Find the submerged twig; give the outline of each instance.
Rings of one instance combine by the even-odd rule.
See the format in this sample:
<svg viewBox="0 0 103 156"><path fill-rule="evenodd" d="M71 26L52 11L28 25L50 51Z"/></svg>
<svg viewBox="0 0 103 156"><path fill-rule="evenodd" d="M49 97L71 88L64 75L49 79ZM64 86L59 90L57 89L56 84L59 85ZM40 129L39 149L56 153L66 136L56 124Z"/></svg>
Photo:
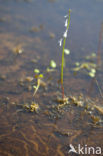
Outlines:
<svg viewBox="0 0 103 156"><path fill-rule="evenodd" d="M98 45L97 58L97 65L100 66L101 64L101 48L102 42L103 28L103 24L102 22L100 31L99 36L99 40Z"/></svg>
<svg viewBox="0 0 103 156"><path fill-rule="evenodd" d="M103 100L103 96L100 86L99 88L99 84L96 78L95 77L95 81L99 91L100 95L102 98Z"/></svg>

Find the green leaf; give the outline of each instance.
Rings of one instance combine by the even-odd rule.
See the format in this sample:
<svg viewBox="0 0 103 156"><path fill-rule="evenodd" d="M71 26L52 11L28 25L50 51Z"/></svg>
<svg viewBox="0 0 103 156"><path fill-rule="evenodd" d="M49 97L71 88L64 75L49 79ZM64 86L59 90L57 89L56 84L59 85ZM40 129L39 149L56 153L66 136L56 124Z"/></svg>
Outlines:
<svg viewBox="0 0 103 156"><path fill-rule="evenodd" d="M35 74L36 73L40 73L39 69L34 69Z"/></svg>
<svg viewBox="0 0 103 156"><path fill-rule="evenodd" d="M64 49L64 53L67 55L71 54L70 53L70 50L68 49Z"/></svg>
<svg viewBox="0 0 103 156"><path fill-rule="evenodd" d="M38 87L34 85L33 88L36 89Z"/></svg>
<svg viewBox="0 0 103 156"><path fill-rule="evenodd" d="M56 68L56 62L53 60L50 61L50 65L52 68Z"/></svg>
<svg viewBox="0 0 103 156"><path fill-rule="evenodd" d="M95 78L95 73L89 72L88 75L93 78L94 76Z"/></svg>
<svg viewBox="0 0 103 156"><path fill-rule="evenodd" d="M78 67L76 67L71 70L75 71L78 71L82 68Z"/></svg>
<svg viewBox="0 0 103 156"><path fill-rule="evenodd" d="M48 66L46 70L48 72L52 72L56 70L54 69L50 69Z"/></svg>
<svg viewBox="0 0 103 156"><path fill-rule="evenodd" d="M91 56L95 58L96 57L96 53L92 53Z"/></svg>
<svg viewBox="0 0 103 156"><path fill-rule="evenodd" d="M43 78L44 77L42 73L41 75L40 73L39 78Z"/></svg>
<svg viewBox="0 0 103 156"><path fill-rule="evenodd" d="M90 72L95 74L96 73L96 69L91 68L93 69L90 70L92 71Z"/></svg>
<svg viewBox="0 0 103 156"><path fill-rule="evenodd" d="M81 64L79 62L75 62L75 65L78 66Z"/></svg>

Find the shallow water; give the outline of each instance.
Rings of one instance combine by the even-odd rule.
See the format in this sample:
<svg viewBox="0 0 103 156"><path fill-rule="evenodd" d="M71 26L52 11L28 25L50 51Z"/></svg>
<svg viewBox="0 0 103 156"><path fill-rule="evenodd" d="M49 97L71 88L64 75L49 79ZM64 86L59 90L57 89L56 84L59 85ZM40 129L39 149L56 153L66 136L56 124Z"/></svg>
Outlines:
<svg viewBox="0 0 103 156"><path fill-rule="evenodd" d="M89 55L93 52L97 52L100 28L103 18L102 12L103 8L103 0L87 0L69 1L45 0L41 2L40 0L0 0L0 156L55 156L62 156L73 155L73 153L69 154L68 153L71 143L77 149L78 144L84 147L85 145L94 147L95 149L98 145L103 151L103 112L101 113L94 110L94 116L99 116L102 121L96 124L91 120L91 115L87 113L85 108L83 107L70 104L58 110L54 108L57 104L55 100L60 91L58 83L60 76L61 49L58 44L58 41L61 37L64 31L64 16L70 7L72 9L71 18L71 23L67 41L66 42L66 47L70 49L71 54L66 57L66 67L64 71L64 78L65 94L68 96L74 96L78 97L81 93L85 102L83 103L91 103L102 108L103 104L99 89L96 83L95 78L94 80L84 73L80 72L74 77L72 70L76 61L85 61L85 56ZM33 69L38 68L43 74L49 65L51 59L55 60L57 64L56 72L46 74L43 80L46 84L46 87L41 86L34 98L33 95L33 91L32 87L35 80L31 81L26 79L28 76L33 77L34 75ZM37 113L28 111L22 106L25 104L30 104L34 101L39 105L40 109ZM102 64L100 69L97 73L96 78L102 92L103 89L102 83L103 79ZM20 49L22 54L18 54ZM102 45L101 51L102 53L103 46ZM101 55L101 61L103 56Z"/></svg>

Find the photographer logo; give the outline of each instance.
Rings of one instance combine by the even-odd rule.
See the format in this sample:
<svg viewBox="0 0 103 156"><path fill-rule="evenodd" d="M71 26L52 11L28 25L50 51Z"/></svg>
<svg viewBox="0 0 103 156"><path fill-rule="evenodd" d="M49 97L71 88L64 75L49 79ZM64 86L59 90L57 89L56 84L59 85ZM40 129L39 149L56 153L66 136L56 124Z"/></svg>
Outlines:
<svg viewBox="0 0 103 156"><path fill-rule="evenodd" d="M79 143L76 149L75 148L72 144L68 145L70 146L70 150L67 152L70 153L83 154L91 154L89 155L94 154L98 155L102 154L102 150L101 147L97 146L99 147L86 146L88 145L81 146Z"/></svg>

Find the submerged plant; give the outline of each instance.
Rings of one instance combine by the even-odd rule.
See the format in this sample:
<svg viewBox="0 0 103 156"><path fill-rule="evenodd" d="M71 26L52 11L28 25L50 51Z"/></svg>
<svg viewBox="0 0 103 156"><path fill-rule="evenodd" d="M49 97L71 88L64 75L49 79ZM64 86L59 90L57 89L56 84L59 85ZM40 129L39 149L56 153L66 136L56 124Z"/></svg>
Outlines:
<svg viewBox="0 0 103 156"><path fill-rule="evenodd" d="M94 76L95 78L97 65L94 63L89 62L85 62L81 63L77 62L74 64L77 66L72 69L74 72L78 72L83 69L84 69L85 73L91 77L93 78Z"/></svg>
<svg viewBox="0 0 103 156"><path fill-rule="evenodd" d="M39 69L34 69L35 77L37 80L37 85L33 85L34 90L35 88L33 96L35 95L39 88L42 80L40 80L44 77L42 73L41 75Z"/></svg>
<svg viewBox="0 0 103 156"><path fill-rule="evenodd" d="M36 86L35 84L33 85L34 91L33 95L34 97L37 92L40 86L41 86L45 87L47 83L48 82L45 83L43 79L43 78L47 77L44 75L49 72L55 71L56 65L56 63L53 59L52 61L51 59L50 64L47 68L42 74L39 69L35 68L37 69L34 69L35 76L34 76L37 82L36 81Z"/></svg>
<svg viewBox="0 0 103 156"><path fill-rule="evenodd" d="M56 66L56 62L53 60L51 60L50 63L51 64L47 67L46 72L51 72L55 71Z"/></svg>
<svg viewBox="0 0 103 156"><path fill-rule="evenodd" d="M62 99L64 99L64 92L63 79L63 73L65 61L64 60L65 47L67 35L70 23L70 17L71 9L69 9L69 14L63 17L67 18L66 19L65 24L66 29L63 35L63 39L62 37L59 41L59 45L62 46L62 57L61 70L61 83L62 95ZM63 47L62 45L63 42ZM67 50L66 49L66 51L67 51Z"/></svg>
<svg viewBox="0 0 103 156"><path fill-rule="evenodd" d="M33 112L38 113L40 108L38 104L33 101L32 100L31 104L24 104L23 107L24 109L30 112Z"/></svg>

